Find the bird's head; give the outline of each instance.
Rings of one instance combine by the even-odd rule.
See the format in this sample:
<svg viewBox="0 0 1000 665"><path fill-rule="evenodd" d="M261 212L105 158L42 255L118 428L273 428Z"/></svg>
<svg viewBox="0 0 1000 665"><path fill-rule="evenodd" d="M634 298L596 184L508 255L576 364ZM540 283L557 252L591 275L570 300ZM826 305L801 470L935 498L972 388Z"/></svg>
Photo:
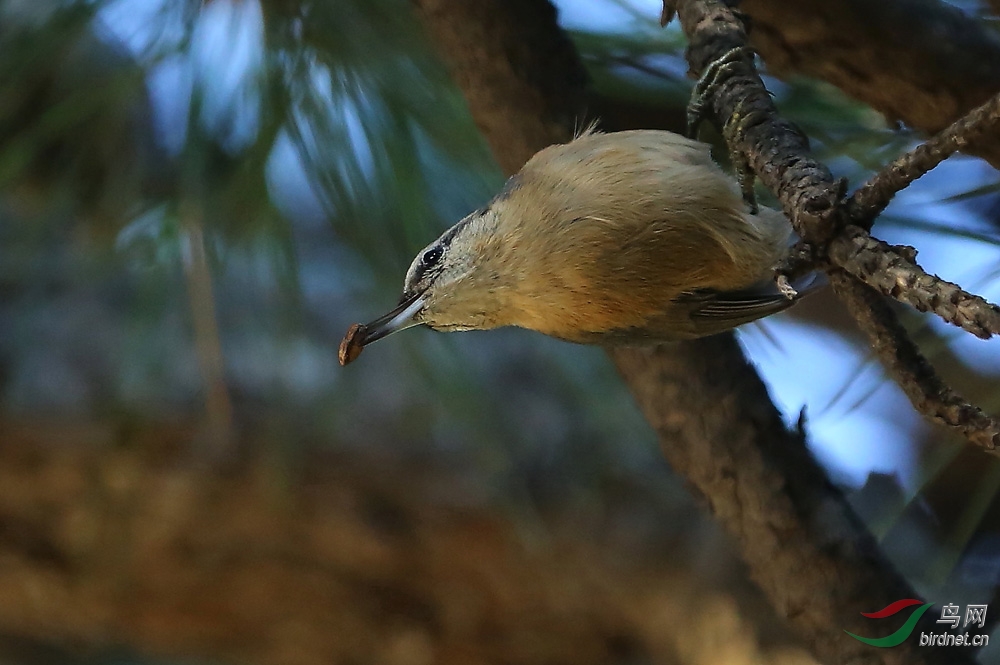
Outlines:
<svg viewBox="0 0 1000 665"><path fill-rule="evenodd" d="M363 347L396 332L418 325L424 325L439 331L485 330L505 325L502 314L503 293L508 284L498 267L502 241L495 232L497 216L495 211L486 208L477 211L463 219L418 253L407 271L399 304L389 312L365 325L353 328L341 347L341 363L345 364L355 358Z"/></svg>

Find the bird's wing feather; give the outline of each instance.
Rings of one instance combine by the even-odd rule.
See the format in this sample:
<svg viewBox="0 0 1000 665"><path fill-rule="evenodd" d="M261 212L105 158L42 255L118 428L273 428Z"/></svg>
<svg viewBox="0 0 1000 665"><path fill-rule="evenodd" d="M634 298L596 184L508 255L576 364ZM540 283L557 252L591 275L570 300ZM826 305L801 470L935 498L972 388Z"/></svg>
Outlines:
<svg viewBox="0 0 1000 665"><path fill-rule="evenodd" d="M683 294L677 301L689 305L691 320L699 335L709 335L728 330L743 324L760 319L788 308L797 302L800 297L817 289L826 283L814 274L797 281L792 286L800 294L791 300L779 292L771 280L744 290L723 292L706 290Z"/></svg>

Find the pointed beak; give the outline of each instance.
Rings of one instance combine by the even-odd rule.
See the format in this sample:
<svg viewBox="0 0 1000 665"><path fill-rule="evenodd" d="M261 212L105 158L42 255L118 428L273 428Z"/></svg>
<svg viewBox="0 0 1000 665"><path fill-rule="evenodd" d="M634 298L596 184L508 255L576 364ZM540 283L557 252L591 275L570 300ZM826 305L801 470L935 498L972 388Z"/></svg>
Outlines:
<svg viewBox="0 0 1000 665"><path fill-rule="evenodd" d="M391 334L421 324L413 319L425 302L422 292L405 298L393 310L363 326L364 331L360 343L362 347L381 339Z"/></svg>
<svg viewBox="0 0 1000 665"><path fill-rule="evenodd" d="M340 345L339 354L340 365L345 366L357 358L365 346L394 333L421 324L413 319L425 303L424 293L418 293L404 298L393 310L367 324L355 324L351 326Z"/></svg>

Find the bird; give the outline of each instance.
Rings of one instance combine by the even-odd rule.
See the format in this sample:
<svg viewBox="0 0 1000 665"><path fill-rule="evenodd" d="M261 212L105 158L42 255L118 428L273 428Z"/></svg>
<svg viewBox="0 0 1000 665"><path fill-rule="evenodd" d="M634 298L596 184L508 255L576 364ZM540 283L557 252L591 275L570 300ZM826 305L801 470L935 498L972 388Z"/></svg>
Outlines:
<svg viewBox="0 0 1000 665"><path fill-rule="evenodd" d="M589 128L566 144L552 145L536 153L487 205L466 216L417 254L407 272L399 305L368 324L351 326L339 349L342 366L354 360L364 347L391 334L420 324L438 331L470 331L512 326L533 330L568 342L603 345L636 345L686 340L713 335L788 308L798 299L794 290L782 292L775 283L775 270L787 256L796 236L783 213L763 206L749 211L737 182L714 162L707 144L664 130L637 130L605 133Z"/></svg>

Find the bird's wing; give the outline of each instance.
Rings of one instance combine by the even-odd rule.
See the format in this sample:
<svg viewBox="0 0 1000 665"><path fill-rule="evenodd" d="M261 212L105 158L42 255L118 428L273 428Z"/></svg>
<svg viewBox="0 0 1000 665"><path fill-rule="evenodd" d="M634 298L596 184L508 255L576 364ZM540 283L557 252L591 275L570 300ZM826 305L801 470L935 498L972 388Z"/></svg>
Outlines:
<svg viewBox="0 0 1000 665"><path fill-rule="evenodd" d="M683 294L676 301L688 306L692 323L699 336L707 336L728 330L784 310L796 303L801 297L823 286L826 282L813 273L797 281L792 285L799 295L790 299L781 294L773 282L768 281L744 290L723 292L710 290L704 290Z"/></svg>

